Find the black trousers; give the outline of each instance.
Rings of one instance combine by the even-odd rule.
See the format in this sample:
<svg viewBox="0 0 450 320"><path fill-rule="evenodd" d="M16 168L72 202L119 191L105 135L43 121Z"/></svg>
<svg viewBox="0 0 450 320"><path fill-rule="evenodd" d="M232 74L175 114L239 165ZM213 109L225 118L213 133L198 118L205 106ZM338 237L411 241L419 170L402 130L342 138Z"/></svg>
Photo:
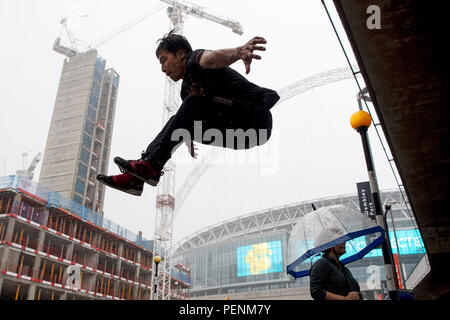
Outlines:
<svg viewBox="0 0 450 320"><path fill-rule="evenodd" d="M194 140L199 143L234 149L247 149L264 144L270 137L272 129L272 115L268 107L261 101L233 101L232 105L216 101L209 97L200 95L192 95L185 98L177 112L168 121L156 137L148 146L146 150L142 155L143 159L148 160L155 170L160 171L180 144L184 142L189 143Z"/></svg>

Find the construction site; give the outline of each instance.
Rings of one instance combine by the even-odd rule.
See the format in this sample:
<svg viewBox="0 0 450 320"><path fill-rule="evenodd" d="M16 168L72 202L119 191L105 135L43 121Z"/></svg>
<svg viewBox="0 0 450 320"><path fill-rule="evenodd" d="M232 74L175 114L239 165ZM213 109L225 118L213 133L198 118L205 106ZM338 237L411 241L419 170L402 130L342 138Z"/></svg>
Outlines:
<svg viewBox="0 0 450 320"><path fill-rule="evenodd" d="M127 300L151 300L155 291L151 286L151 280L156 274L152 264L156 256L153 242L131 232L96 213L24 177L11 176L0 178L0 300L81 300L92 299ZM189 299L190 273L188 266L177 264L171 270L171 291L171 299Z"/></svg>

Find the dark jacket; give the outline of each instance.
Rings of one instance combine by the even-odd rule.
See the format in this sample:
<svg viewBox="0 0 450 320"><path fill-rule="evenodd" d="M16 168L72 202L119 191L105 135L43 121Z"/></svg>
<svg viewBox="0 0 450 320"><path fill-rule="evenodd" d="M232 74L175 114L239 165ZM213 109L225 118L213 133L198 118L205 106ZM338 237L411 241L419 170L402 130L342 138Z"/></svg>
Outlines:
<svg viewBox="0 0 450 320"><path fill-rule="evenodd" d="M340 295L345 296L352 291L360 292L360 288L358 283L351 274L350 270L341 263L336 261L325 253L320 259L314 263L310 270L310 293L314 300L324 300L326 295L326 291Z"/></svg>

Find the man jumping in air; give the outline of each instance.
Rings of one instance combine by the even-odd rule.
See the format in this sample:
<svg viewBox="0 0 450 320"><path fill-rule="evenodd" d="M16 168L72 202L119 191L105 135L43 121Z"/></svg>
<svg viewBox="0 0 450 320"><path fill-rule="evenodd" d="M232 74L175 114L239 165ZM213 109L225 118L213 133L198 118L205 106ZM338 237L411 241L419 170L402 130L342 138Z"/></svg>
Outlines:
<svg viewBox="0 0 450 320"><path fill-rule="evenodd" d="M100 174L96 177L99 181L113 188L138 196L142 194L144 181L154 187L158 184L164 165L182 142L186 143L192 156L196 158L193 141L235 149L247 149L264 144L270 138L272 127L272 116L270 110L280 98L276 91L255 85L229 66L239 60L243 60L247 75L253 59L261 60L261 56L254 54L254 50L265 51L266 40L261 37L255 37L242 46L230 49L206 50L201 49L193 51L187 39L172 31L160 40L156 51L156 55L161 65L161 71L174 81L183 80L180 94L183 101L176 114L171 117L156 137L142 154L140 160L126 160L115 156L114 161L123 173L111 176ZM203 134L194 134L199 128L204 132L214 130L225 136L228 130L241 130L240 133L251 129L264 135L256 135L255 139L246 139L244 143L226 141L226 145L218 139L203 139ZM176 133L181 131L187 133L191 140L185 139Z"/></svg>

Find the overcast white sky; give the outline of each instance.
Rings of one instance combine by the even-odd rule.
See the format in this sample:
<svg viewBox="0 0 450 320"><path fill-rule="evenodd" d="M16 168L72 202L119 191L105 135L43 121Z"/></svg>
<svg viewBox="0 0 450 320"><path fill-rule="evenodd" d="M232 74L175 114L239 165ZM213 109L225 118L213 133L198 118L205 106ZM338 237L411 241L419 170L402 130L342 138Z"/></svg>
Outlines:
<svg viewBox="0 0 450 320"><path fill-rule="evenodd" d="M358 110L356 95L358 90L355 81L351 79L313 89L275 106L272 110L274 122L274 136L264 147L238 153L250 156L246 164L233 161L212 167L205 173L190 194L174 222L174 243L203 228L234 217L269 208L302 201L356 192L356 183L368 179L359 135L350 127L349 120L352 113ZM2 43L0 54L0 69L3 75L0 79L1 96L0 109L0 175L9 175L22 168L22 152L28 152L27 165L37 152L44 151L64 56L52 51L53 40L61 34L60 19L65 16L87 16L70 20L75 37L87 45L133 20L141 14L161 4L159 0L91 0L87 1L23 0L0 0L0 36ZM277 90L309 76L335 68L348 66L321 2L317 0L293 0L279 1L257 0L196 0L196 4L207 7L211 12L240 21L245 31L241 37L222 25L190 16L185 19L184 34L190 41L193 48L221 49L241 45L257 34L267 39L267 51L262 53L262 60L253 62L251 71L247 78L259 85ZM165 77L155 56L156 40L169 31L169 22L164 9L98 48L99 53L106 61L106 68L114 68L121 76L108 174L115 174L119 172L112 160L115 156L136 160L162 126L162 108ZM104 204L105 217L136 233L142 231L145 238L153 239L156 189L146 185L142 197L136 197L108 188ZM396 184L373 127L369 129L380 189L395 188ZM187 157L185 147L176 152L180 162L177 167L176 184L178 189L196 162ZM327 1L335 22L341 25L331 1ZM238 62L231 67L244 74L243 64ZM34 180L38 180L41 163L38 164ZM236 151L229 151L231 159L237 155ZM340 27L342 39L347 42L345 34Z"/></svg>

